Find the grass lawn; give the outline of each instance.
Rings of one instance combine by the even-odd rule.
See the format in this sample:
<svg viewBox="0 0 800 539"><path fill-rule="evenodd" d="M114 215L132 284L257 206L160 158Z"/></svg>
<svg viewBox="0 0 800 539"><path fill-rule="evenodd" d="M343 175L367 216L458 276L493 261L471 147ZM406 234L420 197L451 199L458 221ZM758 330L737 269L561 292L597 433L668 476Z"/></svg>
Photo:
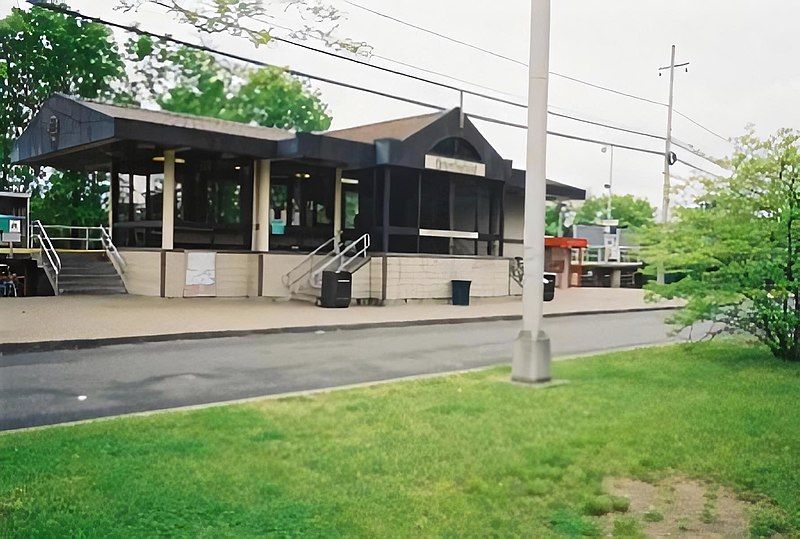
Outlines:
<svg viewBox="0 0 800 539"><path fill-rule="evenodd" d="M556 363L555 376L571 381L564 386L539 391L507 383L507 367L475 373L297 398L101 422L0 436L0 536L224 536L228 535L503 536L600 535L599 513L604 512L603 479L617 477L653 481L677 475L729 487L750 503L752 533L800 535L800 365L781 364L762 349L731 342L711 344L650 349ZM637 527L620 514L616 530L623 534L636 533Z"/></svg>

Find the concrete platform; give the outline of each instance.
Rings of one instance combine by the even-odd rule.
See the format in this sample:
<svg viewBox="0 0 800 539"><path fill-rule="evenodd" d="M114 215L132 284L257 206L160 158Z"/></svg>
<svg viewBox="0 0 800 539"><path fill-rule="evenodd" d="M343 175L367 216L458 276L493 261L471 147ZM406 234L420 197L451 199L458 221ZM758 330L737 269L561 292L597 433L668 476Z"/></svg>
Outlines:
<svg viewBox="0 0 800 539"><path fill-rule="evenodd" d="M51 343L53 349L90 346L92 341L124 342L128 340L162 340L231 334L288 331L313 331L318 328L363 327L463 322L468 321L513 319L521 317L521 298L482 302L466 307L446 305L413 304L382 307L353 306L347 309L331 310L300 302L277 302L256 298L230 299L208 298L186 299L166 299L125 295L102 297L79 296L39 297L0 300L0 353L24 350L23 343ZM626 289L572 289L557 291L555 302L545 304L545 316L666 309L679 307L677 302L647 303L642 290Z"/></svg>

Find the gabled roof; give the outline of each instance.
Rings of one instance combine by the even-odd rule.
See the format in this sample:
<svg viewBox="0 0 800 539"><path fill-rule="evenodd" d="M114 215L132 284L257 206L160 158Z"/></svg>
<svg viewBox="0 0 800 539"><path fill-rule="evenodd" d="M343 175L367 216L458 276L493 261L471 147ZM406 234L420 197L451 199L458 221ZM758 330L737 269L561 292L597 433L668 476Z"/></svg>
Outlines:
<svg viewBox="0 0 800 539"><path fill-rule="evenodd" d="M394 139L403 141L422 130L448 113L448 110L434 113L380 122L339 130L329 131L323 134L330 137L371 144L380 139Z"/></svg>
<svg viewBox="0 0 800 539"><path fill-rule="evenodd" d="M257 126L205 117L106 104L55 94L48 99L15 144L12 153L12 161L21 164L54 166L58 168L77 168L99 164L99 160L110 160L109 154L120 144L131 142L152 144L161 147L186 148L223 153L229 152L256 158L272 158L276 156L278 142L295 139L295 133L287 130Z"/></svg>
<svg viewBox="0 0 800 539"><path fill-rule="evenodd" d="M287 130L260 126L196 115L158 110L153 110L136 107L113 105L89 100L72 98L61 94L55 94L112 118L197 130L276 141L289 139L295 136L294 132Z"/></svg>

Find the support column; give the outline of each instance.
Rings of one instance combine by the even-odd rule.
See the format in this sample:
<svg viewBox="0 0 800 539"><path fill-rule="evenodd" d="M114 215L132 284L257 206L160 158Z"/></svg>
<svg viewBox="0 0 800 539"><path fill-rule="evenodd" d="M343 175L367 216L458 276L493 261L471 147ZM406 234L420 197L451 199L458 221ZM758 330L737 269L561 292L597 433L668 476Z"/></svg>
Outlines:
<svg viewBox="0 0 800 539"><path fill-rule="evenodd" d="M172 250L174 246L174 230L175 208L175 189L176 185L175 176L175 150L164 150L164 172L163 195L162 218L162 250Z"/></svg>
<svg viewBox="0 0 800 539"><path fill-rule="evenodd" d="M255 162L255 187L254 200L255 214L254 218L255 234L254 249L259 252L269 252L270 218L270 202L271 180L271 164L269 160L259 160Z"/></svg>
<svg viewBox="0 0 800 539"><path fill-rule="evenodd" d="M109 234L113 237L113 227L116 211L116 207L119 195L119 182L116 162L112 160L110 168L109 177L110 182L109 189L108 218L108 226Z"/></svg>
<svg viewBox="0 0 800 539"><path fill-rule="evenodd" d="M343 212L342 195L342 169L337 167L335 173L334 196L334 209L333 230L335 239L335 249L338 251L341 240L342 228L342 216Z"/></svg>

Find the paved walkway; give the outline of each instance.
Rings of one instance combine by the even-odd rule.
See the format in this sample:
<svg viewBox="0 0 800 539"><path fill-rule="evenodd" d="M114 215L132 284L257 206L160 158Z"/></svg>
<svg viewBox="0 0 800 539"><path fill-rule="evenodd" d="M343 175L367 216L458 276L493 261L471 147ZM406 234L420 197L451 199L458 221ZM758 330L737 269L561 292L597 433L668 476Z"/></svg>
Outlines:
<svg viewBox="0 0 800 539"><path fill-rule="evenodd" d="M242 331L260 331L328 326L355 326L369 324L400 324L424 321L460 321L466 319L497 319L521 316L521 299L481 301L467 308L441 304L413 304L378 307L357 306L339 310L323 309L304 302L276 302L264 299L223 299L219 298L167 299L125 295L119 296L76 296L38 297L0 300L0 344L124 338L212 332ZM675 303L645 303L643 291L630 289L588 289L557 290L556 300L545 305L545 315L555 315L666 308Z"/></svg>

